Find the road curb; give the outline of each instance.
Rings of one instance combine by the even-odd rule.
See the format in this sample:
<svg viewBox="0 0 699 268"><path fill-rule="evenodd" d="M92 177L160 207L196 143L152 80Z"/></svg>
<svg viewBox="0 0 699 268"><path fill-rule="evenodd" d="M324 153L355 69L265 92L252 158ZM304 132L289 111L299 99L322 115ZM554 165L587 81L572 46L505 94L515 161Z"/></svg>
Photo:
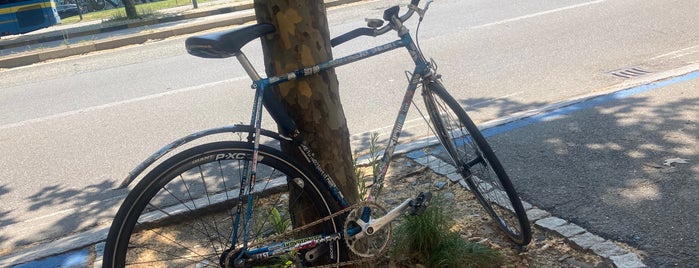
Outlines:
<svg viewBox="0 0 699 268"><path fill-rule="evenodd" d="M88 248L92 250L95 244L105 240L108 232L109 226L103 226L98 228L89 230L78 234L70 235L48 243L43 244L13 253L0 259L0 267L12 267L23 264L41 261L52 256L56 256L78 250ZM38 264L31 267L39 267L42 266Z"/></svg>
<svg viewBox="0 0 699 268"><path fill-rule="evenodd" d="M33 38L29 40L22 40L28 38L19 38L15 40L10 40L0 46L0 50L5 49L38 44L47 42L63 40L67 38L79 37L121 30L146 26L155 24L166 23L209 16L230 13L254 8L252 4L245 4L230 7L226 7L205 11L195 12L184 14L180 14L158 18L145 19L133 21L126 23L117 23L103 27L100 25L92 25L82 26L65 30L58 30L42 34L37 38Z"/></svg>
<svg viewBox="0 0 699 268"><path fill-rule="evenodd" d="M212 11L199 12L163 18L155 20L148 20L94 30L88 30L72 33L72 37L89 35L125 29L142 27L155 24L223 14L248 11L252 14L243 14L239 16L213 21L200 22L182 26L175 26L162 30L155 30L134 34L126 35L88 43L21 53L0 57L0 68L15 68L49 60L84 54L96 51L112 49L129 45L142 44L150 40L164 39L169 37L194 33L215 28L244 24L256 20L251 3L239 6L216 9ZM335 0L325 2L326 8L362 1L364 0ZM64 39L64 35L42 38L35 41L25 41L33 44ZM0 49L9 47L4 44ZM22 45L30 45L26 43Z"/></svg>
<svg viewBox="0 0 699 268"><path fill-rule="evenodd" d="M154 40L163 39L174 36L194 33L214 28L243 24L255 20L254 14L239 17L224 19L210 22L196 23L191 25L175 27L166 30L145 32L127 35L109 39L96 41L91 43L71 45L63 47L48 49L35 52L23 53L16 55L10 55L0 59L0 68L14 68L28 65L39 62L72 56L84 54L97 51L117 48L130 45L142 44L150 40Z"/></svg>

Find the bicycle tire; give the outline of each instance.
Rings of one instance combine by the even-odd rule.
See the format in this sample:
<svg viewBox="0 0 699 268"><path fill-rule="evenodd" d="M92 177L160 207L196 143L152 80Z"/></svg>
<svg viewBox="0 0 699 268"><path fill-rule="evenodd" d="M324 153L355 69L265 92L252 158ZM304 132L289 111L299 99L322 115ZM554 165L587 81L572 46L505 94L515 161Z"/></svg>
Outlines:
<svg viewBox="0 0 699 268"><path fill-rule="evenodd" d="M505 231L509 238L518 245L527 245L531 240L531 228L520 198L502 165L480 131L460 105L446 90L439 81L431 81L423 85L423 96L427 110L437 136L451 159L450 159L465 182L475 195L479 202L500 228Z"/></svg>
<svg viewBox="0 0 699 268"><path fill-rule="evenodd" d="M235 206L240 189L239 176L245 173L244 166L252 157L253 145L249 143L231 141L210 143L191 148L175 155L158 165L141 180L128 195L118 211L109 231L104 252L104 267L146 266L167 267L185 266L192 267L219 266L221 253L230 247L236 210ZM260 144L258 160L253 214L250 218L250 231L247 235L250 243L269 242L258 236L273 235L290 229L296 219L292 219L291 206L301 206L295 200L305 199L311 203L304 203L304 214L309 213L320 218L340 210L321 182L306 169L278 150ZM341 231L341 225L331 220L320 225L318 232L332 234ZM327 243L335 257L332 263L340 261L339 252L340 240ZM244 204L241 216L241 227L246 213ZM241 242L242 231L238 235Z"/></svg>

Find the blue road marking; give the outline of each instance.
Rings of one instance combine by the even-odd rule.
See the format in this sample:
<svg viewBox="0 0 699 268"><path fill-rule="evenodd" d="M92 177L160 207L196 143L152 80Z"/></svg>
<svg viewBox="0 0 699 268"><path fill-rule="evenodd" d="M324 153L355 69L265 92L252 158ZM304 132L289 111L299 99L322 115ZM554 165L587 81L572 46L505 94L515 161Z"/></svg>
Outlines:
<svg viewBox="0 0 699 268"><path fill-rule="evenodd" d="M67 268L88 267L89 265L90 253L88 249L82 249L50 257L36 261L18 265L12 267L15 268L37 268L58 267Z"/></svg>
<svg viewBox="0 0 699 268"><path fill-rule="evenodd" d="M687 81L694 79L699 78L699 71L695 71L681 76L628 88L609 94L596 97L548 112L536 115L512 122L486 129L481 132L486 137L497 135L503 133L536 123L553 120L580 110L594 107L612 101L625 98L637 94L674 84Z"/></svg>
<svg viewBox="0 0 699 268"><path fill-rule="evenodd" d="M699 78L699 71L695 71L676 77L657 81L625 89L608 94L595 97L567 106L511 122L481 130L484 137L488 137L497 135L536 123L553 120L580 110L594 107L612 101L625 98L637 94L674 84ZM406 154L409 158L416 159L430 154L434 154L439 152L426 152L423 150L415 150ZM434 147L429 150L441 150L441 147Z"/></svg>

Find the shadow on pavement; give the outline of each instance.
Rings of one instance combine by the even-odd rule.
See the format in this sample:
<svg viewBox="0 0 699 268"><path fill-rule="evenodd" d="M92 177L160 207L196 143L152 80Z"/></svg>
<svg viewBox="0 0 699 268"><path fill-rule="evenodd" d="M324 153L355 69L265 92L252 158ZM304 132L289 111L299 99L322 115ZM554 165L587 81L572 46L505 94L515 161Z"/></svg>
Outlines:
<svg viewBox="0 0 699 268"><path fill-rule="evenodd" d="M699 245L695 208L699 206L699 163L699 143L698 132L699 98L686 98L689 89L668 88L656 89L654 94L642 94L617 100L598 106L556 117L489 138L503 161L523 199L606 238L627 243L647 253L646 263L652 267L699 263L695 250ZM689 163L672 163L672 159L686 159Z"/></svg>

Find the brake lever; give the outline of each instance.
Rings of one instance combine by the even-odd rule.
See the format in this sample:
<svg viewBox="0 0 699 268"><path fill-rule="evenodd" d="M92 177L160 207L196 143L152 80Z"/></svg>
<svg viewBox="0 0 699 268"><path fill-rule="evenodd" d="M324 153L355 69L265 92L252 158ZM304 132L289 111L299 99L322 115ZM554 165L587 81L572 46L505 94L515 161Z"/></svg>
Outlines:
<svg viewBox="0 0 699 268"><path fill-rule="evenodd" d="M410 5L407 7L411 9L414 11L419 15L420 19L421 20L422 20L430 5L433 1L434 0L429 0L427 1L426 2L424 8L420 9L418 6L414 5Z"/></svg>

